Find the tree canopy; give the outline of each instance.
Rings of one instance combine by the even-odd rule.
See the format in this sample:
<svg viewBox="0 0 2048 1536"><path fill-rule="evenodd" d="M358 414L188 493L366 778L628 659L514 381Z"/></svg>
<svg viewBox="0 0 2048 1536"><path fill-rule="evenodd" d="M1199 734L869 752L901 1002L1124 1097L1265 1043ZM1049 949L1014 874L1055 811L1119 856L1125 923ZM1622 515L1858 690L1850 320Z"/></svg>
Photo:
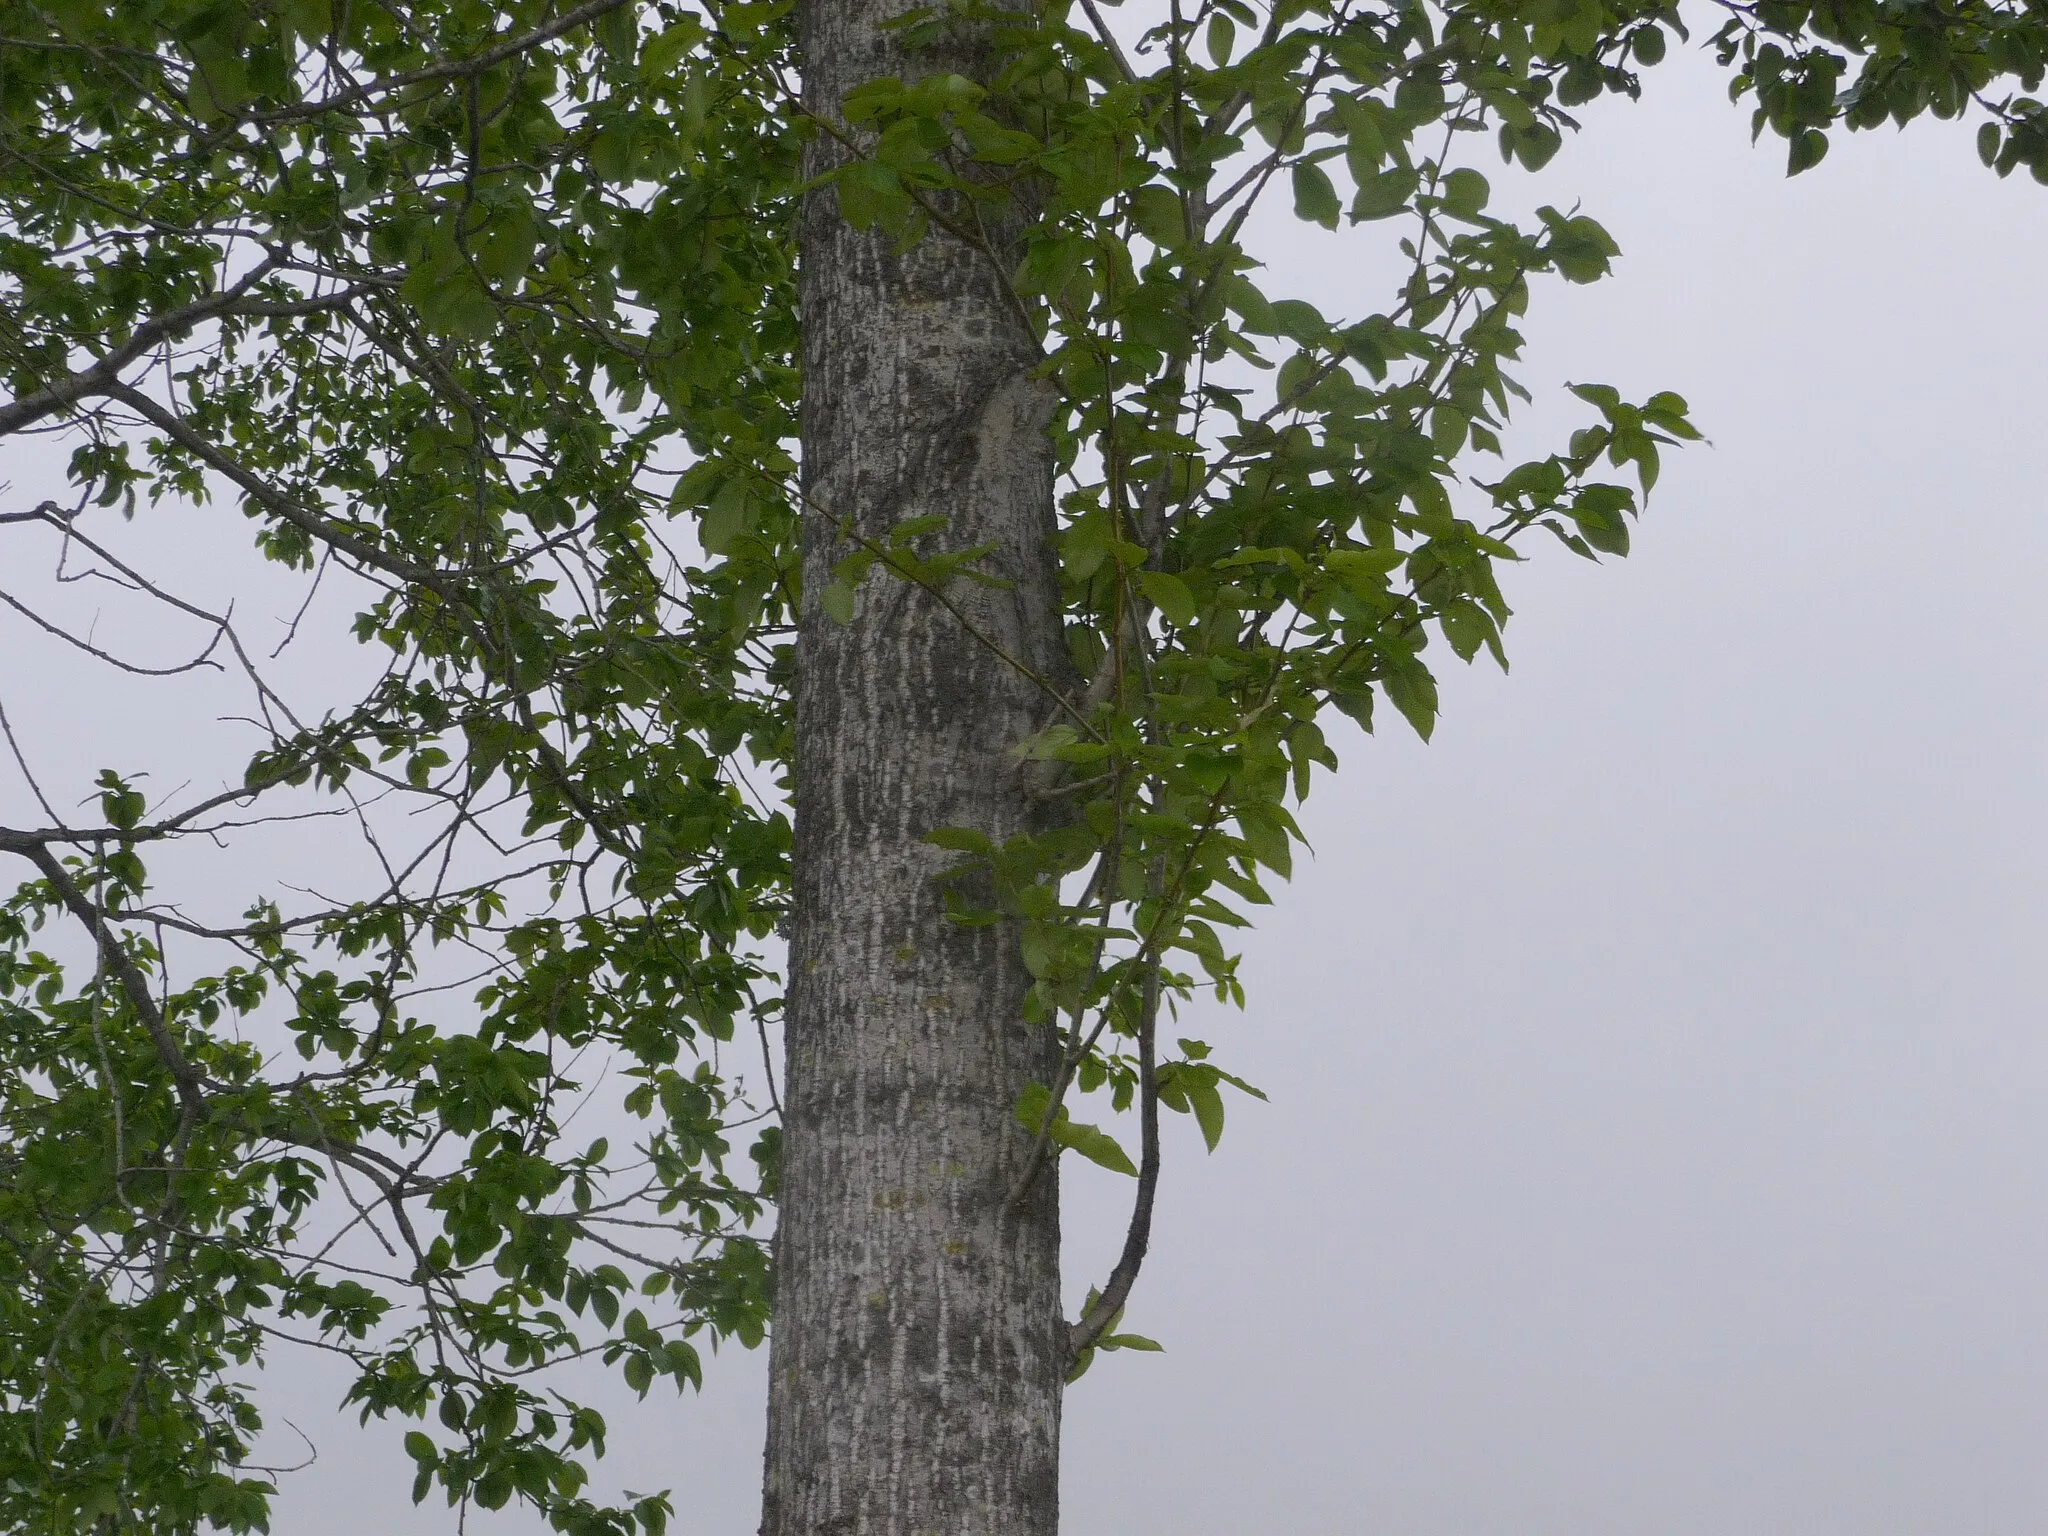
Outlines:
<svg viewBox="0 0 2048 1536"><path fill-rule="evenodd" d="M0 905L0 1520L25 1531L263 1529L273 1488L247 1461L260 1424L259 1363L297 1346L344 1353L364 1420L388 1421L417 1465L416 1493L494 1509L518 1499L565 1531L659 1533L671 1510L663 1494L621 1508L591 1498L603 1418L559 1392L547 1368L597 1354L642 1394L700 1381L700 1343L758 1344L770 1326L769 1235L781 1161L771 1042L790 901L793 633L806 599L841 623L892 582L928 592L973 646L995 646L965 596L1002 583L941 517L905 520L878 534L812 502L803 483L796 281L805 145L836 144L829 186L846 221L911 248L940 234L999 266L1056 402L1058 561L1066 655L1043 694L1042 726L1013 745L1049 813L1044 827L931 826L956 860L953 920L1013 926L1032 977L1031 1016L1062 1042L1059 1070L1014 1106L1035 1163L1070 1153L1133 1177L1129 1242L1074 1330L1076 1375L1101 1351L1152 1342L1121 1329L1160 1176L1159 1110L1189 1114L1214 1149L1234 1093L1226 1049L1171 1037L1160 1011L1200 989L1242 1003L1229 936L1266 899L1300 837L1292 809L1336 766L1321 724L1332 707L1370 729L1388 710L1426 738L1437 716L1434 666L1483 654L1505 665L1503 573L1537 544L1624 555L1667 448L1697 437L1683 399L1576 385L1585 424L1553 453L1494 462L1513 405L1520 317L1552 281L1592 283L1615 243L1589 214L1494 214L1487 169L1540 171L1576 129L1572 110L1604 94L1636 94L1669 48L1699 30L1791 170L1817 165L1830 133L1935 115L1980 117L1979 150L1998 172L2048 178L2048 21L2027 5L1242 2L906 9L913 49L963 30L988 40L987 79L950 72L877 78L835 115L806 110L790 0L579 4L256 0L0 4L0 435L55 434L69 450L69 491L0 510L13 568L28 556L78 561L198 629L204 653L166 669L66 635L91 664L172 670L214 665L240 674L239 781L151 795L146 747L82 786L42 786L4 811L24 882ZM361 695L298 710L270 682L262 649L122 551L124 519L182 519L208 542L250 538L269 560L360 595L353 637L379 659ZM1332 313L1271 290L1247 222L1262 198L1399 265L1387 290ZM292 818L338 815L361 829L375 871L359 888L311 898L293 873L232 860L243 840ZM186 893L216 843L245 897L219 910ZM830 582L805 594L798 551L806 523L838 542ZM574 1124L586 1100L632 1125L631 1143ZM988 230L1028 210L1015 264ZM0 592L18 622L41 623L31 591Z"/></svg>

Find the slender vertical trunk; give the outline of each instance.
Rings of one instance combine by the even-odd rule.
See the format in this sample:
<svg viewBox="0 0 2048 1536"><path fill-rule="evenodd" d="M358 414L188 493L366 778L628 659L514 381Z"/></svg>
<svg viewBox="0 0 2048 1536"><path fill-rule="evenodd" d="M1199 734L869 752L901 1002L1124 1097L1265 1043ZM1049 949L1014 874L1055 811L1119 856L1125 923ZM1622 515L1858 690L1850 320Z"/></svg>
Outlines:
<svg viewBox="0 0 2048 1536"><path fill-rule="evenodd" d="M1057 1526L1058 1412L1067 1341L1059 1309L1057 1183L1048 1173L1015 1208L1008 1203L1030 1147L1012 1112L1024 1084L1055 1072L1056 1042L1021 1019L1027 979L1011 929L948 924L933 877L951 858L921 839L936 826L970 826L1001 837L1026 826L1031 806L1009 749L1041 723L1046 703L1031 680L987 642L1046 677L1064 670L1051 547L1053 474L1047 386L1028 377L1037 352L990 257L936 231L907 253L882 233L852 231L827 191L811 195L802 223L803 445L807 500L796 742L796 903L790 963L785 1134L763 1536L1053 1536ZM848 89L886 75L981 74L987 66L971 34L913 54L885 23L901 0L806 0L800 16L806 105L833 119ZM945 604L879 569L869 576L845 625L819 607L848 524L871 537L910 517L944 514L946 547L989 545L1002 586L957 583ZM823 138L812 148L814 174L838 152Z"/></svg>

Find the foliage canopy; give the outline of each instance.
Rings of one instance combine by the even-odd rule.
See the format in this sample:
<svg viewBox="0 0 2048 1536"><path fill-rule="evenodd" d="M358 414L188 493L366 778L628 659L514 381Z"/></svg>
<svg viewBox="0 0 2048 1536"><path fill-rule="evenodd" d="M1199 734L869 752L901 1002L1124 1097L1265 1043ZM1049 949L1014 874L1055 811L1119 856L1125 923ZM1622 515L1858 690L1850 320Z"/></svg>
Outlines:
<svg viewBox="0 0 2048 1536"><path fill-rule="evenodd" d="M777 1162L774 1080L748 1061L777 1018L800 524L820 518L844 540L823 609L842 617L877 583L989 580L936 519L861 538L798 490L796 224L804 140L829 133L856 152L830 179L844 217L913 244L940 226L993 260L978 221L993 203L1033 209L1024 262L1006 273L1059 395L1059 550L1072 676L1045 679L1045 728L1017 749L1040 792L1072 812L1031 838L934 826L959 859L958 922L1018 921L1038 1018L1065 1032L1064 1071L1017 1106L1040 1143L1140 1178L1135 1243L1079 1325L1077 1358L1150 1341L1118 1333L1159 1168L1159 1107L1191 1115L1213 1148L1234 1078L1201 1040L1159 1041L1160 1006L1204 988L1242 1003L1227 936L1286 874L1332 706L1369 728L1387 705L1426 738L1438 709L1431 648L1504 661L1501 570L1539 530L1584 556L1621 555L1666 446L1696 437L1680 398L1578 386L1588 421L1554 454L1481 472L1517 397L1518 320L1546 280L1595 281L1617 252L1593 218L1547 207L1522 223L1490 213L1489 156L1539 171L1595 96L1630 93L1687 26L1662 0L1362 4L1350 0L916 9L905 29L982 28L999 62L987 86L950 75L874 81L828 121L801 110L790 0L375 5L358 0L5 0L0 17L0 434L63 433L73 498L0 513L9 540L103 570L208 632L204 662L244 674L253 725L240 782L151 802L137 762L108 767L83 823L57 791L0 842L29 866L0 919L0 1522L24 1531L264 1529L272 1482L247 1464L260 1421L247 1370L293 1340L347 1354L362 1415L402 1425L418 1485L488 1509L524 1499L565 1532L661 1531L665 1496L606 1508L585 1489L604 1421L553 1389L544 1367L597 1352L637 1390L700 1379L698 1342L764 1336ZM1821 159L1830 129L1977 111L1985 162L2048 180L2044 17L2025 5L1770 1L1716 10L1713 46L1799 172ZM120 552L122 518L198 517L226 502L270 560L361 593L354 637L383 660L363 696L295 714L235 625L155 583ZM238 915L180 899L192 844L276 819L338 811L360 821L379 875L330 901L257 880ZM1248 244L1252 209L1277 196L1308 224L1382 231L1391 285L1342 316L1269 288ZM573 1136L575 1105L607 1099L632 1140ZM1136 1155L1082 1106L1139 1109Z"/></svg>

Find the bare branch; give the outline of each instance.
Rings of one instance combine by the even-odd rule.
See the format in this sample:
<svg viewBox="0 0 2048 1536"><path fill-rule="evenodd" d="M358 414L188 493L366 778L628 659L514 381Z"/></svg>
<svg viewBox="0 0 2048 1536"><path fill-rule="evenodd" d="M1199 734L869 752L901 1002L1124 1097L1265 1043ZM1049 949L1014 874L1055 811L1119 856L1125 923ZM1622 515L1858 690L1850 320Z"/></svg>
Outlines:
<svg viewBox="0 0 2048 1536"><path fill-rule="evenodd" d="M218 648L226 634L226 625L221 626L200 654L187 661L163 668L148 667L125 661L47 619L5 591L0 591L0 601L49 634L83 652L122 671L141 676L173 676L204 667L224 671L220 663L212 660L212 653Z"/></svg>

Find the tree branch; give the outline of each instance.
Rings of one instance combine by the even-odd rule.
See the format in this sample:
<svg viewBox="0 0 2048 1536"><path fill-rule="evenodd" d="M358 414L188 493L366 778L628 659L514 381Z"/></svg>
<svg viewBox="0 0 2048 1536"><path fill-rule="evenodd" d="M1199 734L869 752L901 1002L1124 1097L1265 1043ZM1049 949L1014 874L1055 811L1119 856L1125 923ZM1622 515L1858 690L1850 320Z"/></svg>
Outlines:
<svg viewBox="0 0 2048 1536"><path fill-rule="evenodd" d="M181 416L130 385L115 383L103 386L102 393L125 404L209 466L230 479L262 507L285 522L361 564L453 599L461 589L451 573L383 550L254 474L187 424Z"/></svg>
<svg viewBox="0 0 2048 1536"><path fill-rule="evenodd" d="M1124 1309L1148 1251L1161 1160L1155 1040L1160 991L1159 961L1155 959L1148 971L1138 1033L1141 1152L1138 1187L1122 1253L1100 1294L1069 1331L1070 1364L1101 1339Z"/></svg>
<svg viewBox="0 0 2048 1536"><path fill-rule="evenodd" d="M404 73L355 84L323 98L265 112L248 114L244 120L258 124L285 122L324 114L355 103L364 102L414 86L449 79L478 76L498 64L563 35L619 7L630 0L586 0L545 24L466 58L444 59Z"/></svg>
<svg viewBox="0 0 2048 1536"><path fill-rule="evenodd" d="M104 918L100 909L86 897L55 854L38 842L9 847L31 860L57 893L66 907L91 933L102 958L116 978L148 1034L164 1067L170 1072L186 1119L196 1119L205 1109L205 1080L185 1055L150 990L148 981Z"/></svg>
<svg viewBox="0 0 2048 1536"><path fill-rule="evenodd" d="M163 342L180 336L199 324L233 310L251 287L276 270L283 258L273 253L233 286L140 324L124 341L96 363L31 395L0 408L0 436L10 435L85 397L102 394L118 382L121 370Z"/></svg>

